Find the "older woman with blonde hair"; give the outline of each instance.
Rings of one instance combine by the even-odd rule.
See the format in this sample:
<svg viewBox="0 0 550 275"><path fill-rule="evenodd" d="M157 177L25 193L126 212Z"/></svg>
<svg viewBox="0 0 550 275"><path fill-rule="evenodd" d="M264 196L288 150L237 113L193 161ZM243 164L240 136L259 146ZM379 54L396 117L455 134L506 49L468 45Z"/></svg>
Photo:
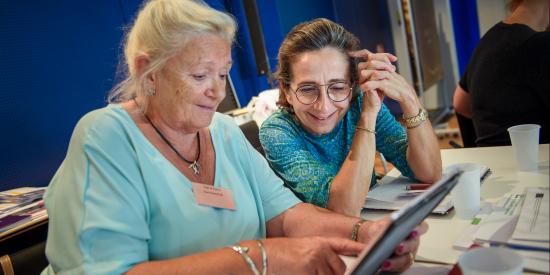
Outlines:
<svg viewBox="0 0 550 275"><path fill-rule="evenodd" d="M130 274L261 274L339 274L344 272L345 265L338 255L351 255L359 253L374 235L382 232L387 224L386 220L372 222L344 216L299 201L273 172L263 158L248 142L230 117L214 112L225 95L226 78L232 65L231 48L236 26L231 17L196 1L182 0L154 0L146 3L139 13L128 35L125 46L128 77L112 92L109 106L86 114L75 127L66 158L49 185L45 198L50 220L46 252L50 264L43 273ZM423 223L395 251L395 256L383 263L383 270L403 270L411 264L419 244L419 235L428 230Z"/></svg>

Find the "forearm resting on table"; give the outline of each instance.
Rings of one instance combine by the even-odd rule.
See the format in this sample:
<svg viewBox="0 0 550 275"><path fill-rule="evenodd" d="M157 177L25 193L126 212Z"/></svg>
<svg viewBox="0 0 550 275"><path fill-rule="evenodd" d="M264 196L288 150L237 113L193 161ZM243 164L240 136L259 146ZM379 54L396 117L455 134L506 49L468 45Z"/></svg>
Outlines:
<svg viewBox="0 0 550 275"><path fill-rule="evenodd" d="M440 179L442 174L442 164L439 146L433 129L430 122L427 119L423 124L415 128L407 130L408 140L407 157L407 161L416 179L426 183L433 183Z"/></svg>
<svg viewBox="0 0 550 275"><path fill-rule="evenodd" d="M359 129L357 129L349 152L339 171L333 179L329 193L327 208L339 213L351 216L359 216L368 192L372 178L374 166L376 143L375 133ZM362 117L357 126L366 129L375 129L376 121L376 113L371 117Z"/></svg>
<svg viewBox="0 0 550 275"><path fill-rule="evenodd" d="M423 182L429 183L433 183L440 179L442 171L442 164L439 145L429 119L427 119L421 124L412 128L407 128L408 147L407 148L407 162L414 174L415 178ZM404 116L409 117L417 115L422 107L416 97L415 97L407 102L407 104L403 103L402 102L401 107L408 112L404 112Z"/></svg>
<svg viewBox="0 0 550 275"><path fill-rule="evenodd" d="M267 223L267 229L268 237L296 237L317 236L350 238L353 226L361 219L358 218L345 216L330 210L306 203L300 203L274 218ZM361 226L368 226L371 221L367 221Z"/></svg>

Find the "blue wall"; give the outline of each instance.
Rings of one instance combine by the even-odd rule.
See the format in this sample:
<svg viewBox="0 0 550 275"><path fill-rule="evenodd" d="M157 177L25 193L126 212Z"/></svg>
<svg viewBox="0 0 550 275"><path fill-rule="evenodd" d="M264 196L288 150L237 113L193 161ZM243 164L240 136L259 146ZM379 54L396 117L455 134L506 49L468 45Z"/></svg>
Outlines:
<svg viewBox="0 0 550 275"><path fill-rule="evenodd" d="M90 111L106 105L106 95L114 84L124 26L131 22L142 1L136 0L98 1L79 1L65 0L35 1L0 1L0 35L3 41L0 48L0 118L2 125L0 140L0 191L21 186L46 186L65 156L67 147L73 128L81 116ZM238 41L232 54L236 64L231 72L241 103L245 104L260 91L270 88L266 76L257 76L243 8L242 1L210 0L211 6L234 13L239 23ZM272 68L276 63L276 53L283 36L278 20L279 16L272 1L258 1L266 41Z"/></svg>
<svg viewBox="0 0 550 275"><path fill-rule="evenodd" d="M116 1L84 1L59 0L55 1L3 1L0 5L0 36L3 42L0 47L0 120L2 124L0 139L0 190L21 186L45 186L64 157L72 129L80 117L89 110L104 106L106 93L111 87L115 70L121 35L121 27L127 22L124 8Z"/></svg>
<svg viewBox="0 0 550 275"><path fill-rule="evenodd" d="M114 81L124 26L130 23L141 2L137 0L89 1L55 0L47 1L30 0L26 1L0 1L0 84L0 190L23 186L46 186L64 157L73 128L80 117L90 111L106 105L106 96ZM367 5L360 0L277 0L257 0L258 8L271 69L275 70L278 47L288 31L296 24L319 17L323 17L340 22L361 38L364 47L372 49L376 43L384 43L388 52L393 50L389 32L384 31L384 0L369 0L369 11L362 8ZM259 92L270 87L267 76L257 76L242 0L207 0L213 7L233 13L239 24L238 40L233 51L234 66L231 73L240 102L244 105ZM472 17L472 0L463 1L454 0L452 12L460 12L452 18L462 17L457 26L475 25L477 30L477 21L471 22L464 19ZM470 26L463 40L457 39L461 68L478 38L471 39L467 34L474 29ZM371 12L379 16L378 20L372 16L360 17ZM457 36L464 32L456 31Z"/></svg>

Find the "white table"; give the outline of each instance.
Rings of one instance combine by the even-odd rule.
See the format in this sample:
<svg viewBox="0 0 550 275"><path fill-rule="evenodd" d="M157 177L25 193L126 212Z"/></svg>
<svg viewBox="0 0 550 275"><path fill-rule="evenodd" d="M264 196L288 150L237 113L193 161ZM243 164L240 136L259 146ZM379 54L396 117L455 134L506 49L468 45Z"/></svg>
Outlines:
<svg viewBox="0 0 550 275"><path fill-rule="evenodd" d="M541 144L539 148L539 163L538 170L529 172L519 172L516 163L512 146L455 149L441 150L442 160L444 166L455 163L470 162L482 164L487 166L494 172L483 184L481 188L482 205L486 202L495 202L506 193L522 193L527 186L549 186L550 182L549 174L550 168L549 144ZM430 215L426 220L430 228L428 232L422 236L417 258L420 261L444 264L455 264L458 258L463 252L452 247L455 241L467 227L470 221L457 219L453 211L445 216ZM362 218L376 219L387 213L382 211L364 210L362 214ZM395 176L397 170L391 170L390 175Z"/></svg>

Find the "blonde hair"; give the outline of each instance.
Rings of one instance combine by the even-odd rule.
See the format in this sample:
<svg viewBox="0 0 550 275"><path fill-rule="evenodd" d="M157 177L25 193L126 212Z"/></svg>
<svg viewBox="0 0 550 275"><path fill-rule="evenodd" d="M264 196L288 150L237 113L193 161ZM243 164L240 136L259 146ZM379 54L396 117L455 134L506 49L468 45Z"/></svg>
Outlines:
<svg viewBox="0 0 550 275"><path fill-rule="evenodd" d="M143 112L147 109L148 101L146 80L149 75L164 69L168 60L184 47L189 40L198 35L208 33L218 35L230 43L235 39L236 23L231 15L213 9L201 1L185 0L151 0L142 7L124 40L124 60L119 66L119 73L125 78L113 88L109 94L108 103L117 103L127 101L139 96L145 99L141 106ZM148 67L141 72L137 72L136 59L144 54L149 57Z"/></svg>

